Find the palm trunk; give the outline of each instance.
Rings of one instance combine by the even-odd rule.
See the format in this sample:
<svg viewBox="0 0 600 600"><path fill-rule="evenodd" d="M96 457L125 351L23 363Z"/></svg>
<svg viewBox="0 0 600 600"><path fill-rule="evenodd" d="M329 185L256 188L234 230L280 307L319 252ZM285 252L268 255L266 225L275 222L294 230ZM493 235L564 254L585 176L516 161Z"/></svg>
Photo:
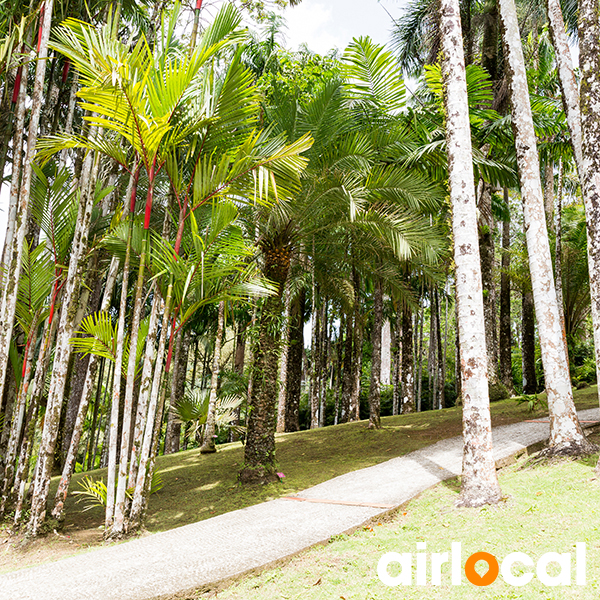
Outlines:
<svg viewBox="0 0 600 600"><path fill-rule="evenodd" d="M320 338L319 334L320 326L320 313L317 300L318 294L314 276L314 260L313 262L312 310L311 321L311 359L310 382L310 429L318 428L319 424L319 392L320 384L319 377L320 355Z"/></svg>
<svg viewBox="0 0 600 600"><path fill-rule="evenodd" d="M502 222L502 252L500 294L500 318L499 341L499 355L500 377L503 384L509 392L511 396L514 395L514 388L512 372L512 342L511 319L511 291L509 270L510 268L510 220ZM508 191L505 187L504 193L505 201L508 201Z"/></svg>
<svg viewBox="0 0 600 600"><path fill-rule="evenodd" d="M208 406L208 410L202 446L199 451L203 454L216 452L215 440L216 434L216 407L220 369L222 342L225 324L225 302L221 301L218 307L218 317L217 330L215 340L211 379L210 394Z"/></svg>
<svg viewBox="0 0 600 600"><path fill-rule="evenodd" d="M381 385L391 385L391 370L392 354L391 356L392 339L391 324L389 319L386 319L383 325L382 331L381 352Z"/></svg>
<svg viewBox="0 0 600 600"><path fill-rule="evenodd" d="M55 501L52 516L60 522L63 518L64 504L66 500L76 460L77 454L90 401L92 397L99 359L98 355L90 355L83 385L80 396L80 401L66 458L64 464L60 482L55 497ZM107 277L100 311L103 312L109 309L116 279L119 263L118 259L113 259ZM97 387L101 388L101 378L99 378Z"/></svg>
<svg viewBox="0 0 600 600"><path fill-rule="evenodd" d="M591 307L596 363L597 379L600 383L600 194L600 158L597 151L600 146L600 49L599 37L600 25L596 3L589 0L583 0L579 5L579 35L581 98L581 127L579 136L577 130L577 86L571 65L566 62L571 56L558 56L560 50L557 51L560 78L565 100L567 118L582 187L586 214L588 264L590 284ZM556 0L552 0L553 13L556 13Z"/></svg>
<svg viewBox="0 0 600 600"><path fill-rule="evenodd" d="M412 312L407 305L402 310L401 316L402 322L401 328L402 334L402 356L401 379L401 414L411 413L415 411L414 367L413 342L413 335Z"/></svg>
<svg viewBox="0 0 600 600"><path fill-rule="evenodd" d="M346 316L346 323L344 345L343 374L341 402L341 408L339 421L343 423L350 421L350 411L352 391L353 375L353 342L354 338L353 315L349 312Z"/></svg>
<svg viewBox="0 0 600 600"><path fill-rule="evenodd" d="M494 229L494 221L492 213L492 198L490 184L483 183L478 205L480 217L479 222L479 249L480 253L484 304L484 310L486 345L488 358L488 378L490 386L498 383L498 352L496 295L495 276L495 254L493 233Z"/></svg>
<svg viewBox="0 0 600 600"><path fill-rule="evenodd" d="M161 387L167 335L169 328L170 314L173 286L172 281L167 290L159 340L156 355L151 391L149 399L142 445L139 455L139 462L134 493L132 501L128 527L130 531L139 527L143 514L147 489L146 482L148 475L152 475L148 469L155 447L153 443L156 429L160 427L155 423L161 417L162 407L158 405L161 394Z"/></svg>
<svg viewBox="0 0 600 600"><path fill-rule="evenodd" d="M436 363L437 369L437 374L436 379L437 385L438 407L439 409L446 408L445 393L445 362L444 358L441 325L441 305L438 288L435 290L436 300L437 316L436 320L437 334L436 332L437 350L437 359Z"/></svg>
<svg viewBox="0 0 600 600"><path fill-rule="evenodd" d="M10 246L6 246L6 275L2 291L2 301L0 307L0 399L4 394L4 388L9 357L9 349L13 330L16 308L18 288L22 264L23 247L28 227L30 193L37 139L43 99L45 74L48 50L48 46L53 8L53 0L46 0L41 21L34 85L29 116L29 125L27 143L27 150L23 163L22 173L16 209L15 227ZM23 95L27 77L22 77L21 92ZM19 177L16 172L11 185L17 185ZM18 143L14 155L19 151ZM20 124L18 116L16 127ZM25 110L25 101L21 108Z"/></svg>
<svg viewBox="0 0 600 600"><path fill-rule="evenodd" d="M574 403L569 373L567 352L556 295L548 235L545 219L539 164L523 55L514 0L500 0L500 10L507 65L510 77L510 90L517 157L521 185L529 262L548 401L551 428L548 453L582 454L591 451L591 445L587 440L578 421Z"/></svg>
<svg viewBox="0 0 600 600"><path fill-rule="evenodd" d="M418 315L419 321L419 336L418 343L417 366L417 375L418 379L417 394L417 412L421 412L422 408L422 381L423 377L422 373L423 353L423 340L424 318L425 320L423 302L421 299L420 304L420 314Z"/></svg>
<svg viewBox="0 0 600 600"><path fill-rule="evenodd" d="M94 199L90 182L87 178L82 182L84 201L79 204L77 223L65 286L55 349L55 357L52 372L39 457L40 464L38 476L34 483L31 517L28 527L31 535L37 535L45 517L55 445L57 441L71 349L70 340L73 334L78 303L78 294L83 270ZM88 178L92 168L91 155L87 159L86 173Z"/></svg>
<svg viewBox="0 0 600 600"><path fill-rule="evenodd" d="M454 257L456 268L456 277L463 401L463 435L464 443L461 493L457 504L461 506L478 506L499 501L501 497L493 456L488 391L484 312L477 226L469 116L459 8L458 0L441 0L441 26L443 54L442 69L444 80L444 97L446 112L446 131L448 154L450 196L452 204L452 227L454 238Z"/></svg>
<svg viewBox="0 0 600 600"><path fill-rule="evenodd" d="M401 385L402 367L401 363L402 359L402 339L403 335L402 322L402 309L396 309L396 317L394 325L391 332L392 336L391 342L392 348L392 382L393 388L392 415L399 415L401 408L401 400L402 392ZM411 349L411 355L413 355L412 348Z"/></svg>
<svg viewBox="0 0 600 600"><path fill-rule="evenodd" d="M371 374L369 394L369 429L381 429L381 424L380 415L381 393L380 383L381 375L381 350L383 318L383 293L381 280L377 277L375 282L374 297L372 343L372 357Z"/></svg>
<svg viewBox="0 0 600 600"><path fill-rule="evenodd" d="M364 325L363 318L359 311L360 307L357 307L355 317L355 336L353 344L353 354L352 393L350 403L350 421L360 420L360 406L361 386L363 351Z"/></svg>
<svg viewBox="0 0 600 600"><path fill-rule="evenodd" d="M244 460L244 466L240 474L240 482L245 483L265 483L279 479L276 473L275 448L275 433L277 414L277 370L279 358L281 336L278 327L283 310L283 288L288 275L290 260L290 247L277 247L269 246L263 248L265 257L264 275L278 285L277 293L265 300L261 313L257 343L254 350L254 362L251 376L254 382L248 405L249 412Z"/></svg>
<svg viewBox="0 0 600 600"><path fill-rule="evenodd" d="M523 383L522 385L524 394L535 394L537 391L537 383L535 363L535 328L534 305L533 296L531 291L527 290L523 292L522 303L522 375Z"/></svg>
<svg viewBox="0 0 600 600"><path fill-rule="evenodd" d="M278 407L277 426L277 432L285 432L285 424L287 393L287 378L291 328L291 309L292 301L290 285L290 278L287 279L285 289L285 324L283 330L283 340L279 373Z"/></svg>
<svg viewBox="0 0 600 600"><path fill-rule="evenodd" d="M298 293L292 304L290 314L289 345L287 367L287 389L285 423L285 431L299 431L299 409L301 392L302 372L302 364L304 344L304 317L306 298L306 293L303 287Z"/></svg>
<svg viewBox="0 0 600 600"><path fill-rule="evenodd" d="M2 292L2 299L4 303L4 276L8 265L10 253L14 251L14 238L20 181L23 159L23 150L27 89L27 76L23 77L21 67L21 76L15 83L16 104L15 109L15 123L12 149L13 155L9 203L7 210L7 221L6 228L0 273L0 288Z"/></svg>

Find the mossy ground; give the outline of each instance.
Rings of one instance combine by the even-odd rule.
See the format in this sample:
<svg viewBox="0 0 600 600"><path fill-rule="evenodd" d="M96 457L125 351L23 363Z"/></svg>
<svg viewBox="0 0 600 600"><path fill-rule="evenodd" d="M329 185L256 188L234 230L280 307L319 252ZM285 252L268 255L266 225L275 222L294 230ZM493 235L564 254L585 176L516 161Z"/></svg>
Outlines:
<svg viewBox="0 0 600 600"><path fill-rule="evenodd" d="M243 447L238 443L221 445L217 454L201 455L197 449L157 458L157 468L162 472L163 488L151 497L145 526L148 533L165 530L195 522L227 512L293 493L350 471L370 466L410 452L444 439L462 434L461 407L383 418L381 430L368 430L368 420L315 430L277 435L277 457L280 471L285 475L283 481L259 487L243 487L236 480L243 461ZM104 469L74 476L66 506L66 519L60 529L39 540L21 546L21 538L9 537L7 529L0 533L0 570L8 570L60 558L102 543L103 509L97 508L83 512L84 503L77 503L73 494L82 478L89 475L97 479L107 476ZM526 404L519 404L512 399L491 403L492 423L496 426L543 417L547 412L540 407L529 413ZM578 409L598 407L596 386L574 392ZM51 491L52 500L58 481L55 477Z"/></svg>

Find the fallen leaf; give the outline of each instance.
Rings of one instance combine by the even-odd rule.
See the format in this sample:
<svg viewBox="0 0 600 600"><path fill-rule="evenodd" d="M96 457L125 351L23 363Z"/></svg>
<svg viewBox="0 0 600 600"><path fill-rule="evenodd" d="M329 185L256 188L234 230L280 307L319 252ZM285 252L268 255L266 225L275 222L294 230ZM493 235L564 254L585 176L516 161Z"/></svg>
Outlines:
<svg viewBox="0 0 600 600"><path fill-rule="evenodd" d="M313 586L316 586L321 584L322 580L322 578L319 578L316 583L313 584Z"/></svg>

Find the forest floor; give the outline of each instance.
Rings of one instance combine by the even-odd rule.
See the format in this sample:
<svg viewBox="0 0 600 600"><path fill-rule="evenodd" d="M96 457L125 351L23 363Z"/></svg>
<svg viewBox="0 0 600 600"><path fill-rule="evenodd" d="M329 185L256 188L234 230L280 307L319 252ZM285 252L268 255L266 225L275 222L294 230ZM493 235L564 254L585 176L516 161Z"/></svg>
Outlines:
<svg viewBox="0 0 600 600"><path fill-rule="evenodd" d="M158 458L157 467L162 476L163 488L150 499L145 531L142 536L196 522L234 510L292 494L343 474L384 462L430 445L438 441L460 435L462 428L460 406L443 410L382 418L382 430L368 430L364 421L315 430L277 435L277 453L280 471L285 475L281 482L258 488L245 488L237 483L237 474L243 462L243 449L240 443L223 444L215 455L201 455L194 449ZM33 541L27 540L22 534L11 534L8 525L0 530L0 573L60 559L103 545L103 509L97 508L84 512L85 503L78 503L72 492L80 488L78 483L87 476L97 479L107 476L105 469L74 475L66 506L67 516L61 527L53 530L44 537ZM512 400L497 401L491 405L493 427L545 417L548 411L539 405L531 412L526 405ZM598 407L597 387L575 391L576 406L579 410ZM59 481L55 477L51 491L51 499Z"/></svg>
<svg viewBox="0 0 600 600"><path fill-rule="evenodd" d="M392 514L352 533L331 538L328 544L315 546L273 568L245 576L227 587L187 596L186 600L214 598L221 600L321 600L325 598L348 600L414 600L426 598L430 600L596 600L600 595L600 484L594 473L597 460L597 455L578 460L564 459L542 464L525 456L499 472L500 485L505 498L499 505L457 510L453 504L461 488L458 478L449 479L427 490ZM462 562L473 553L481 551L493 554L499 563L512 552L524 552L536 563L545 552L571 553L572 585L553 587L542 584L534 573L532 581L521 587L508 586L500 575L489 587L477 587L467 582L463 572L462 585L452 586L449 564L442 566L441 585L433 586L430 579L430 553L451 551L451 542L461 542ZM416 554L418 542L425 542L427 555L427 586L415 585L415 566L413 557L413 577L411 586L387 587L378 579L377 566L380 559L387 552ZM586 585L576 585L575 545L578 541L586 544ZM536 570L517 563L511 570L517 577ZM557 564L550 564L547 572L556 577L560 571ZM588 439L600 444L600 434L594 433ZM477 569L481 576L488 570L484 562ZM392 576L396 574L393 565L387 569Z"/></svg>

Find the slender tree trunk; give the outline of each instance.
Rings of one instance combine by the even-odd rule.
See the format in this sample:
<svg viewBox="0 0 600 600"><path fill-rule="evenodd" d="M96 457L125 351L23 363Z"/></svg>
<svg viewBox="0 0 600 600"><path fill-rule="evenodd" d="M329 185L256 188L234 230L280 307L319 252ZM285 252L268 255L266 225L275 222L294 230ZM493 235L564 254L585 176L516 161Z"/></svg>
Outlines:
<svg viewBox="0 0 600 600"><path fill-rule="evenodd" d="M292 301L290 285L290 278L288 277L285 288L285 322L283 330L283 340L279 372L278 410L277 423L277 432L285 432L285 423L287 392L287 378L288 368L287 366L289 354L291 325L290 321L291 317L291 307Z"/></svg>
<svg viewBox="0 0 600 600"><path fill-rule="evenodd" d="M153 477L149 467L152 461L152 456L156 451L156 444L153 443L159 432L154 430L159 429L162 406L159 406L159 398L162 397L161 389L167 334L169 328L173 283L171 282L168 287L165 299L165 304L162 319L161 329L156 356L151 390L149 399L142 444L139 454L139 462L134 493L132 501L128 528L129 532L139 527L143 514L147 489L147 479Z"/></svg>
<svg viewBox="0 0 600 600"><path fill-rule="evenodd" d="M588 263L597 378L600 383L600 157L597 152L600 145L600 22L597 3L592 0L583 0L579 4L579 39L581 95L581 134L577 133L577 120L579 104L577 100L577 87L572 67L568 62L570 55L557 57L559 64L559 73L565 101L567 118L582 187L586 214ZM552 0L553 14L558 14L558 0Z"/></svg>
<svg viewBox="0 0 600 600"><path fill-rule="evenodd" d="M7 255L7 267L0 308L0 398L3 397L6 372L9 360L9 349L13 330L16 308L18 288L22 264L23 247L28 226L30 192L40 117L42 108L47 55L53 8L53 0L46 0L40 30L34 85L29 116L29 125L26 155L23 164L22 175L17 206L15 228L11 246ZM22 86L27 78L23 77Z"/></svg>
<svg viewBox="0 0 600 600"><path fill-rule="evenodd" d="M537 383L535 363L535 328L534 307L533 294L528 290L523 293L522 304L522 360L523 394L535 394L537 391Z"/></svg>
<svg viewBox="0 0 600 600"><path fill-rule="evenodd" d="M391 355L392 339L391 324L389 319L386 319L383 325L382 331L381 354L381 385L390 385L391 381L391 371L392 353Z"/></svg>
<svg viewBox="0 0 600 600"><path fill-rule="evenodd" d="M556 295L548 235L545 218L538 156L516 10L514 0L500 0L499 4L505 47L505 56L509 77L514 131L524 211L524 219L533 292L548 401L551 427L548 454L575 454L588 453L592 447L585 436L577 418L570 380L566 345Z"/></svg>
<svg viewBox="0 0 600 600"><path fill-rule="evenodd" d="M285 424L285 431L299 431L299 409L301 392L302 372L302 364L304 344L304 317L306 298L306 293L303 287L292 303L290 315L289 344L287 367L287 390Z"/></svg>
<svg viewBox="0 0 600 600"><path fill-rule="evenodd" d="M371 376L369 394L369 429L381 429L380 413L381 393L380 383L381 375L381 351L383 316L383 293L381 280L376 276L374 294L373 324L372 337L372 355Z"/></svg>
<svg viewBox="0 0 600 600"><path fill-rule="evenodd" d="M499 353L500 375L501 381L509 392L511 396L514 395L514 388L512 372L512 342L511 319L511 291L510 276L509 272L510 268L510 220L502 222L502 252L500 294L500 318L499 341ZM508 189L504 189L505 203L508 199Z"/></svg>
<svg viewBox="0 0 600 600"><path fill-rule="evenodd" d="M311 339L311 360L310 383L310 429L318 428L319 424L319 392L320 384L319 377L320 355L320 338L319 334L321 316L317 301L318 293L317 288L314 282L314 272L313 275L312 298Z"/></svg>
<svg viewBox="0 0 600 600"><path fill-rule="evenodd" d="M155 287L150 319L143 366L142 370L138 400L136 419L132 442L130 462L130 469L128 479L131 484L137 479L137 473L139 453L144 433L145 422L149 398L151 392L153 380L153 371L155 367L156 349L156 338L160 319L159 313L164 303L157 286Z"/></svg>
<svg viewBox="0 0 600 600"><path fill-rule="evenodd" d="M483 183L478 205L479 213L479 247L481 262L484 308L486 346L488 357L488 378L490 386L498 383L498 348L497 325L496 290L495 281L495 255L493 231L495 226L492 211L492 196L490 184Z"/></svg>
<svg viewBox="0 0 600 600"><path fill-rule="evenodd" d="M436 335L437 345L437 374L436 378L437 384L438 408L441 409L446 407L445 394L445 364L442 344L441 323L441 306L439 294L439 290L435 289L436 298L437 316L436 321L437 331Z"/></svg>
<svg viewBox="0 0 600 600"><path fill-rule="evenodd" d="M218 387L218 382L220 371L221 352L222 342L225 324L225 302L221 301L218 308L218 320L213 359L210 392L207 416L202 447L199 450L203 454L216 452L215 440L216 426L216 407Z"/></svg>
<svg viewBox="0 0 600 600"><path fill-rule="evenodd" d="M106 359L102 358L100 364L94 404L92 420L89 439L84 459L86 460L85 465L85 469L88 471L94 467L93 454L98 436L99 432L97 429L99 429L98 416L102 399L102 390L104 378Z"/></svg>
<svg viewBox="0 0 600 600"><path fill-rule="evenodd" d="M463 401L463 435L464 443L461 493L457 504L461 506L478 506L499 501L501 497L493 456L487 373L487 358L481 272L477 225L469 118L464 58L462 54L462 38L458 0L441 0L441 26L443 54L442 69L444 81L444 97L446 112L446 131L448 154L450 196L452 204L452 226L454 237L454 258L456 266L456 277Z"/></svg>
<svg viewBox="0 0 600 600"><path fill-rule="evenodd" d="M402 322L402 355L401 378L401 414L415 412L414 360L413 351L413 335L412 312L407 305L402 310L401 316Z"/></svg>
<svg viewBox="0 0 600 600"><path fill-rule="evenodd" d="M16 102L15 107L15 123L13 139L13 155L9 203L7 209L7 220L0 274L0 288L2 292L2 302L4 302L5 280L5 273L9 266L10 255L14 250L14 235L17 222L16 218L23 159L23 149L25 126L25 120L27 89L27 73L23 78L22 73L25 68L24 66L21 70L21 76L15 83Z"/></svg>
<svg viewBox="0 0 600 600"><path fill-rule="evenodd" d="M83 271L94 199L89 180L85 179L81 181L85 199L79 206L76 228L63 297L63 303L58 328L53 367L39 457L40 467L34 485L31 517L28 527L31 534L36 536L45 517L55 446L59 431L60 418L71 350L70 342L75 324L75 315L78 304L78 293ZM90 155L86 172L88 178L92 168ZM46 11L51 8L46 4Z"/></svg>
<svg viewBox="0 0 600 600"><path fill-rule="evenodd" d="M425 318L423 301L420 299L420 314L418 315L419 321L419 337L418 342L417 373L418 378L417 399L417 412L421 412L422 408L422 381L423 377L422 373L423 353L423 338L424 320Z"/></svg>
<svg viewBox="0 0 600 600"><path fill-rule="evenodd" d="M171 454L179 451L179 444L181 429L180 423L177 423L176 405L179 397L178 393L180 385L181 374L180 373L180 367L184 367L182 357L185 354L184 349L184 336L183 331L181 328L176 335L172 375L170 384L170 391L169 408L167 416L167 425L165 435L164 454Z"/></svg>
<svg viewBox="0 0 600 600"><path fill-rule="evenodd" d="M356 331L354 345L353 344L354 360L352 391L350 413L350 420L360 420L360 406L361 388L362 366L363 357L362 353L364 333L364 325L362 316L358 313L356 320L358 324Z"/></svg>
<svg viewBox="0 0 600 600"><path fill-rule="evenodd" d="M342 388L340 422L343 423L350 421L350 411L353 380L353 342L354 338L353 323L353 315L349 312L346 317L346 323L344 345L343 375Z"/></svg>
<svg viewBox="0 0 600 600"><path fill-rule="evenodd" d="M402 322L402 309L396 309L396 317L394 326L391 331L392 335L391 346L392 344L392 376L393 391L392 412L393 415L399 415L401 408L401 398L402 394L401 383L401 377L402 369L401 365L402 357L402 339L403 335ZM412 348L410 354L413 355Z"/></svg>

